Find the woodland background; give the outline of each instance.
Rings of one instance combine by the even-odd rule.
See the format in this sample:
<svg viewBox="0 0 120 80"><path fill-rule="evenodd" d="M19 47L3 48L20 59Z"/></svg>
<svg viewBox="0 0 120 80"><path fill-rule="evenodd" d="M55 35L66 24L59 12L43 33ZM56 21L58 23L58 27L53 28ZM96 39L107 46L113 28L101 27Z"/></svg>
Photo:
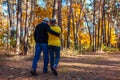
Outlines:
<svg viewBox="0 0 120 80"><path fill-rule="evenodd" d="M1 50L5 51L9 54L18 54L27 55L28 51L34 51L34 47L35 43L33 37L33 33L35 28L37 24L41 22L44 17L52 18L56 18L58 20L58 24L61 28L62 29L62 33L60 37L61 39L61 50L69 49L78 52L75 54L78 54L86 52L94 52L99 51L114 52L119 51L120 45L120 0L0 0L0 46Z"/></svg>

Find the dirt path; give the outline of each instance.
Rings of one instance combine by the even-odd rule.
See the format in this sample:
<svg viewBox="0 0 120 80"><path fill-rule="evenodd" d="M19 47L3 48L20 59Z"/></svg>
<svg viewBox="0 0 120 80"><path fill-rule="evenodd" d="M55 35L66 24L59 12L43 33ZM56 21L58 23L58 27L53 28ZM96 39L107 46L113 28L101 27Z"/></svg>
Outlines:
<svg viewBox="0 0 120 80"><path fill-rule="evenodd" d="M38 76L31 76L30 72L31 63L32 63L31 59L21 60L16 60L18 61L13 60L7 61L9 60L0 60L0 80L120 80L120 54L109 55L107 54L95 54L93 55L82 55L75 57L76 56L70 57L62 57L58 68L59 75L57 77L52 74L51 73L49 68L49 74L43 74L42 71L42 66L43 62L41 59L40 62L38 64L38 70L37 68Z"/></svg>

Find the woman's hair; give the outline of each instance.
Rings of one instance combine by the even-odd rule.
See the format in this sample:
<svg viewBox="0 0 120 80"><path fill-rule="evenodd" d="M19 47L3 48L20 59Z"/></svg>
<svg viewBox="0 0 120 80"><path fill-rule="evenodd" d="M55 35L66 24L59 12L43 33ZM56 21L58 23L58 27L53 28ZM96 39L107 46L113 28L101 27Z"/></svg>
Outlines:
<svg viewBox="0 0 120 80"><path fill-rule="evenodd" d="M52 18L50 21L50 25L55 25L56 23L56 19Z"/></svg>

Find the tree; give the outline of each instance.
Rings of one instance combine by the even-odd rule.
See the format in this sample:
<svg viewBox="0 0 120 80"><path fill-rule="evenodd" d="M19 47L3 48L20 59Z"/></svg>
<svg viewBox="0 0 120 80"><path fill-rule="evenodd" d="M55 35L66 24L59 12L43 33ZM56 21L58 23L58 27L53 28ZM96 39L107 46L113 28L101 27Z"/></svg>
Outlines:
<svg viewBox="0 0 120 80"><path fill-rule="evenodd" d="M17 31L16 36L17 34L16 39L16 54L19 54L20 50L20 33L21 21L21 4L22 0L18 0L18 1L17 5L18 3L17 9L17 13L18 11L17 16L17 28L16 31L17 29L16 33Z"/></svg>
<svg viewBox="0 0 120 80"><path fill-rule="evenodd" d="M29 7L28 9L29 4L28 0L26 0L26 12L25 25L25 29L24 42L24 55L27 55L28 47L29 43L28 42L28 31L29 25L28 27L29 23Z"/></svg>
<svg viewBox="0 0 120 80"><path fill-rule="evenodd" d="M58 1L56 0L54 0L53 7L52 18L58 19L57 18L57 13L58 5Z"/></svg>
<svg viewBox="0 0 120 80"><path fill-rule="evenodd" d="M58 0L58 24L61 28L61 36L60 34L61 42L61 47L63 50L63 38L62 31L63 33L62 24L62 16L61 18L62 14L61 12L62 4L62 0Z"/></svg>
<svg viewBox="0 0 120 80"><path fill-rule="evenodd" d="M67 31L68 29L67 34L67 48L70 48L70 23L72 11L72 0L70 0L70 6L68 6L69 11L68 14L68 20L67 24L68 22L67 27Z"/></svg>

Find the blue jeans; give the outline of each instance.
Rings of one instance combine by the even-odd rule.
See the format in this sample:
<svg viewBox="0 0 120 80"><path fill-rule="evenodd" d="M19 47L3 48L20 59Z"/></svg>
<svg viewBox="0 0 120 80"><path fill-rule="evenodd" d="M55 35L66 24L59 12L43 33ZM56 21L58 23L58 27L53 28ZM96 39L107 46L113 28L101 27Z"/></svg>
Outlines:
<svg viewBox="0 0 120 80"><path fill-rule="evenodd" d="M51 69L55 66L59 66L58 65L60 58L60 47L54 46L49 46L50 59L50 63Z"/></svg>
<svg viewBox="0 0 120 80"><path fill-rule="evenodd" d="M36 71L37 67L37 62L38 62L42 51L43 51L43 55L44 61L43 71L44 73L48 71L48 65L49 61L48 48L48 44L36 44L35 49L35 53L32 65L32 69Z"/></svg>

